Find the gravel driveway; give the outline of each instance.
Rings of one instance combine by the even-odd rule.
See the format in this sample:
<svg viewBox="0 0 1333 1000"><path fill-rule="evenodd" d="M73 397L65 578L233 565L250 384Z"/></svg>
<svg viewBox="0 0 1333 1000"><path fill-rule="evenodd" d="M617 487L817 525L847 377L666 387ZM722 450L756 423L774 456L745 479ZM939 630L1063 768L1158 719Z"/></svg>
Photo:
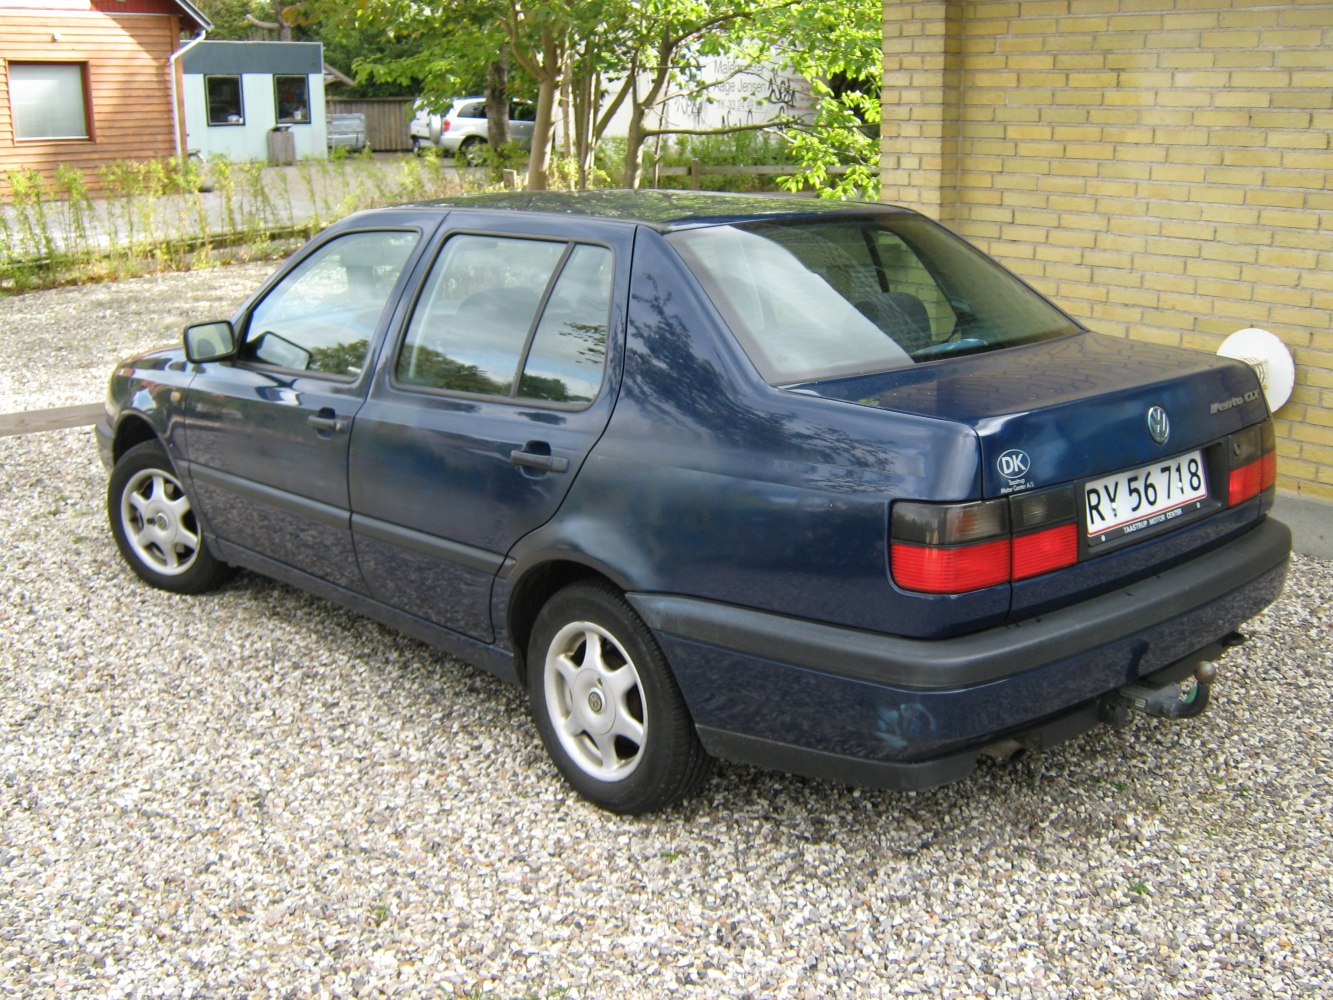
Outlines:
<svg viewBox="0 0 1333 1000"><path fill-rule="evenodd" d="M1210 712L1192 723L1137 722L1125 731L1099 730L1045 754L924 794L856 790L723 764L698 800L639 821L601 814L568 792L543 754L520 692L364 619L250 574L208 598L178 598L140 586L119 563L101 514L105 478L88 428L1 439L0 583L0 993L17 996L774 997L1271 997L1328 996L1333 977L1333 699L1330 694L1333 563L1297 557L1285 599L1251 626L1252 641L1228 655ZM174 339L184 319L225 316L270 268L258 265L0 299L0 412L97 400L116 356Z"/></svg>

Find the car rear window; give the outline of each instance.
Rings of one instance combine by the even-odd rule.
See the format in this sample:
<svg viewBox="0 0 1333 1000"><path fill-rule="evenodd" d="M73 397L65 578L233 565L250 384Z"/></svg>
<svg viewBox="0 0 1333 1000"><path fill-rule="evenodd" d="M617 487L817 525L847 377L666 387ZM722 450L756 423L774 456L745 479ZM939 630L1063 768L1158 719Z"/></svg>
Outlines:
<svg viewBox="0 0 1333 1000"><path fill-rule="evenodd" d="M900 368L954 354L976 353L1063 335L1079 328L1066 315L988 257L923 216L905 214L819 220L798 220L700 228L672 233L667 236L714 303L763 377L775 386Z"/></svg>

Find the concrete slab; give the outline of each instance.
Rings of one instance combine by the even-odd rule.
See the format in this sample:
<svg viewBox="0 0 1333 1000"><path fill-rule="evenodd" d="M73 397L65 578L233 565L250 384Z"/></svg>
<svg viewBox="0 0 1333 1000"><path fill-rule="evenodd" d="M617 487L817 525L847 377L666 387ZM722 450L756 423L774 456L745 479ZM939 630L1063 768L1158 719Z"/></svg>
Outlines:
<svg viewBox="0 0 1333 1000"><path fill-rule="evenodd" d="M0 437L62 429L90 425L96 422L105 411L102 403L60 407L0 415Z"/></svg>
<svg viewBox="0 0 1333 1000"><path fill-rule="evenodd" d="M1278 492L1272 514L1291 528L1293 535L1293 547L1297 552L1325 559L1333 559L1333 503L1288 492Z"/></svg>

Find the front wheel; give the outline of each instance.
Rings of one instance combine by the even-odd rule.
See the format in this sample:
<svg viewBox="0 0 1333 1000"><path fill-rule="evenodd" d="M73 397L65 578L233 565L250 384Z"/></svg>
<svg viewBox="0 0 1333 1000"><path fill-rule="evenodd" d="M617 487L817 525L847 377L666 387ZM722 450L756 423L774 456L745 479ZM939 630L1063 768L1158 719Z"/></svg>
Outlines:
<svg viewBox="0 0 1333 1000"><path fill-rule="evenodd" d="M664 656L650 632L616 590L606 583L586 582L573 585L555 594L538 615L529 648L528 683L534 717L545 746L564 777L579 794L605 810L625 814L639 814L664 808L696 792L706 777L712 763L698 739L694 726Z"/></svg>
<svg viewBox="0 0 1333 1000"><path fill-rule="evenodd" d="M108 483L107 510L113 537L125 561L142 580L156 587L177 593L198 594L220 585L233 572L231 567L217 560L206 548L193 507L163 447L154 440L132 447L117 461Z"/></svg>

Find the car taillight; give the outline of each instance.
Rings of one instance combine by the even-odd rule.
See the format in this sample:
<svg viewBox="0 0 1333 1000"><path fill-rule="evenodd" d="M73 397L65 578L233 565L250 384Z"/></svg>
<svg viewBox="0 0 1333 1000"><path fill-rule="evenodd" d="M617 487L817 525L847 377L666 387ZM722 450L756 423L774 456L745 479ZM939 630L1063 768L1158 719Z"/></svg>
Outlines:
<svg viewBox="0 0 1333 1000"><path fill-rule="evenodd" d="M1272 420L1268 419L1231 436L1229 453L1230 463L1228 486L1228 505L1234 506L1244 502L1275 486L1276 476L1275 430Z"/></svg>
<svg viewBox="0 0 1333 1000"><path fill-rule="evenodd" d="M1063 488L1008 499L954 504L899 502L892 507L891 564L894 581L903 589L938 594L966 592L1038 575L1076 563L1079 552L1073 489Z"/></svg>
<svg viewBox="0 0 1333 1000"><path fill-rule="evenodd" d="M1078 558L1078 540L1075 495L1070 487L1015 496L1010 499L1013 536L1012 579L1018 580L1048 572L1074 564Z"/></svg>
<svg viewBox="0 0 1333 1000"><path fill-rule="evenodd" d="M445 118L446 119L442 119L441 128L442 133L448 133L451 129L451 123L449 119Z"/></svg>

